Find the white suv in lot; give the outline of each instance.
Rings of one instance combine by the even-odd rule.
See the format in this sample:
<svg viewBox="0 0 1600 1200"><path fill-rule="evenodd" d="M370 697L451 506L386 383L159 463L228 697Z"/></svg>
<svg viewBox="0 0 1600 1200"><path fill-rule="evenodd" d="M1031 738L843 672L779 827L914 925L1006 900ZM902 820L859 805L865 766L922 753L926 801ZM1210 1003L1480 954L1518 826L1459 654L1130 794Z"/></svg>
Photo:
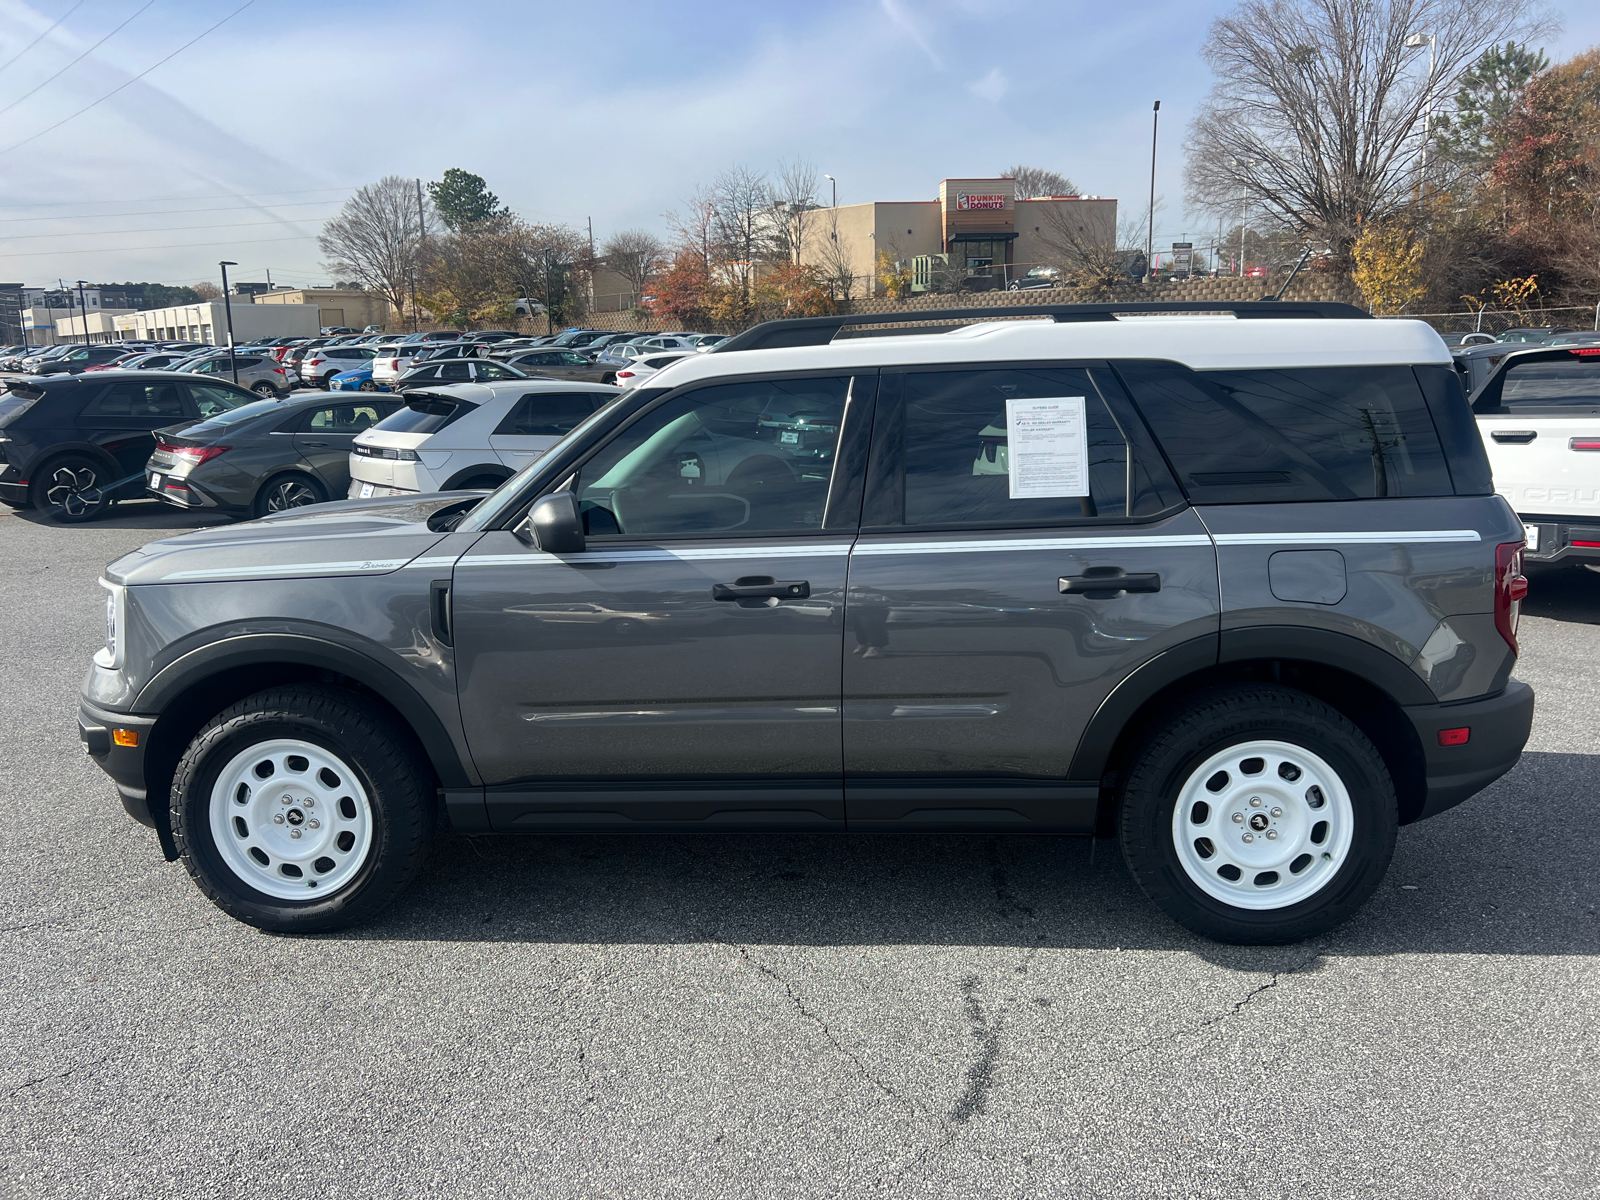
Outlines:
<svg viewBox="0 0 1600 1200"><path fill-rule="evenodd" d="M467 383L438 386L405 394L406 406L357 437L350 458L350 498L497 487L620 393L620 389L604 385L532 380L510 380L487 384Z"/></svg>
<svg viewBox="0 0 1600 1200"><path fill-rule="evenodd" d="M440 343L436 341L428 342L418 341L414 342L384 344L375 348L373 359L373 381L378 384L391 386L422 357L431 355L440 349Z"/></svg>

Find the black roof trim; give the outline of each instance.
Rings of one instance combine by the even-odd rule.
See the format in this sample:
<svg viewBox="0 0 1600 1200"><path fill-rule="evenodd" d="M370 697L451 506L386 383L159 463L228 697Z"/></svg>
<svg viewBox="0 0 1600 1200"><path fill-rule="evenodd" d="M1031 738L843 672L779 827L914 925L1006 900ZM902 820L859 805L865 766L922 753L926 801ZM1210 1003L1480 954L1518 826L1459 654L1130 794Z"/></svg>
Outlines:
<svg viewBox="0 0 1600 1200"><path fill-rule="evenodd" d="M845 327L947 321L968 322L1024 316L1048 316L1058 323L1116 320L1118 314L1229 313L1240 319L1372 319L1370 314L1352 305L1332 302L1291 302L1267 300L1240 302L1216 301L987 306L981 308L916 310L788 319L765 322L711 348L711 354L742 350L827 345Z"/></svg>

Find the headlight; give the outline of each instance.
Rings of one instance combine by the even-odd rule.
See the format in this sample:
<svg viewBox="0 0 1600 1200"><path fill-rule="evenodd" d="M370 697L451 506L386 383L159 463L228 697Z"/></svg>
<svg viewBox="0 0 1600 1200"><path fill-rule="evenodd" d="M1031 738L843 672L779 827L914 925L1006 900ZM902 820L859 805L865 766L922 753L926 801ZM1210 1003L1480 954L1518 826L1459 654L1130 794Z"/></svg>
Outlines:
<svg viewBox="0 0 1600 1200"><path fill-rule="evenodd" d="M95 662L100 666L115 670L123 666L125 627L125 587L101 579L99 584L107 590L105 606L105 647L95 654Z"/></svg>

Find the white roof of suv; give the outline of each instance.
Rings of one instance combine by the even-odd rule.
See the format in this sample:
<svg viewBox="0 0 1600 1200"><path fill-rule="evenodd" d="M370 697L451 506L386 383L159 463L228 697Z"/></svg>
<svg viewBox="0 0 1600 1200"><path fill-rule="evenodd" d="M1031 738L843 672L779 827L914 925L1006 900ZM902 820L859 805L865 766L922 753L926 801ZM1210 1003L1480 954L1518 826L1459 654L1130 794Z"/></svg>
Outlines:
<svg viewBox="0 0 1600 1200"><path fill-rule="evenodd" d="M1373 365L1452 364L1450 352L1434 329L1423 321L1313 318L1237 319L1229 316L1155 315L1105 321L1014 320L978 323L938 334L909 330L902 334L844 338L825 345L692 354L672 363L650 379L650 387L673 386L734 373L950 363L1071 359L1154 359L1175 361L1197 370Z"/></svg>

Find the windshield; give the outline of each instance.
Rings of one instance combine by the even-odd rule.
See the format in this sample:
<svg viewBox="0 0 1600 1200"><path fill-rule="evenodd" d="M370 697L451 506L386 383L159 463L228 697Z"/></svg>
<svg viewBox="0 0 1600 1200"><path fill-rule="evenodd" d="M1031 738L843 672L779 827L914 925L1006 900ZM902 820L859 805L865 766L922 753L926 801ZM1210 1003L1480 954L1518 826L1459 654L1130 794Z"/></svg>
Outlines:
<svg viewBox="0 0 1600 1200"><path fill-rule="evenodd" d="M600 420L608 417L622 395L610 399L516 474L504 482L462 521L458 528L464 531L476 531L484 529L515 501L522 485L540 472L544 463L564 447L568 441L585 436ZM666 389L643 390L622 394L646 400L665 393Z"/></svg>

